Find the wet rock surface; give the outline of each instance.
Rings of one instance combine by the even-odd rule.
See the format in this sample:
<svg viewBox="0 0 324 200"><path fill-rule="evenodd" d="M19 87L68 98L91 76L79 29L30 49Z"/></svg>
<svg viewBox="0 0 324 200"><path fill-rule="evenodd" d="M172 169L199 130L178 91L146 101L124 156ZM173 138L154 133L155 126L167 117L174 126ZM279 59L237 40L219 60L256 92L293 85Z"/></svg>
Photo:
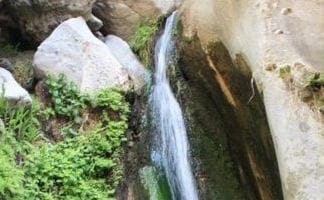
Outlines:
<svg viewBox="0 0 324 200"><path fill-rule="evenodd" d="M234 63L224 45L220 42L211 43L205 51L202 47L198 37L192 38L183 38L178 45L180 50L179 57L180 74L183 78L183 82L186 86L184 91L180 88L178 97L186 113L192 146L192 152L197 168L197 176L202 199L282 199L280 181L272 139L261 97L255 90L251 100L252 91L256 86L251 86L251 75L247 66L243 60L239 59Z"/></svg>

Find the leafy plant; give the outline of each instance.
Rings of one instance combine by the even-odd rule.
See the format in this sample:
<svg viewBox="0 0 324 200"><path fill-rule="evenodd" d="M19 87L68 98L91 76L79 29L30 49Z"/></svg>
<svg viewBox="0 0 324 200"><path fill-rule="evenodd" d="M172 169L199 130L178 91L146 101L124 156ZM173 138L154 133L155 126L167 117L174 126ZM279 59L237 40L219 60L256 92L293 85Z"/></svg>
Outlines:
<svg viewBox="0 0 324 200"><path fill-rule="evenodd" d="M0 119L2 119L5 125L5 131L8 132L13 133L18 141L25 141L31 143L36 139L39 134L40 130L40 124L38 120L38 116L40 109L39 102L34 98L30 107L13 107L9 105L8 101L4 98L3 93L0 98Z"/></svg>
<svg viewBox="0 0 324 200"><path fill-rule="evenodd" d="M51 95L51 106L42 110L35 98L31 107L10 107L7 101L1 96L0 101L0 119L4 119L5 129L0 130L0 199L12 200L29 199L53 199L61 200L66 199L77 200L81 199L100 200L113 199L117 188L120 183L123 173L122 161L123 143L126 139L125 134L128 127L127 123L129 111L129 106L121 92L115 89L104 89L90 99L89 95L81 95L74 85L67 82L63 75L56 78L50 78L46 83ZM47 143L36 143L40 132L40 125L37 119L39 114L48 118L60 116L71 120L62 132L68 136L62 141L55 144ZM74 129L76 117L81 117L82 112L86 107L96 109L100 112L101 118L92 129L84 133L77 133ZM70 115L67 111L71 111L78 110L78 115ZM64 110L67 106L68 110Z"/></svg>
<svg viewBox="0 0 324 200"><path fill-rule="evenodd" d="M1 136L0 141L0 195L0 199L5 199L9 200L13 199L17 199L17 197L21 196L23 192L23 187L22 183L23 177L23 172L17 165L16 167L15 158L15 151L14 149L16 145L17 145L14 137L12 133L8 132L4 132Z"/></svg>
<svg viewBox="0 0 324 200"><path fill-rule="evenodd" d="M323 87L324 85L324 74L318 73L314 73L316 74L312 74L306 77L304 83L305 81L305 87Z"/></svg>
<svg viewBox="0 0 324 200"><path fill-rule="evenodd" d="M107 125L103 123L98 124L92 132L68 139L53 146L45 146L28 157L26 164L25 186L27 190L26 195L26 199L45 199L46 196L50 196L55 199L102 199L113 198L117 184L113 185L107 184L109 174L113 174L113 168L117 165L111 157L121 146L127 126L126 121L109 121ZM114 173L122 174L120 170ZM121 177L119 176L118 183Z"/></svg>
<svg viewBox="0 0 324 200"><path fill-rule="evenodd" d="M0 136L0 199L19 199L23 193L23 170L19 164L23 158L32 148L30 144L35 141L39 133L39 124L37 118L37 113L39 109L37 101L34 101L31 107L18 107L20 108L11 107L4 97L4 90L1 91L3 92L0 98L0 118L3 122L5 126L1 131Z"/></svg>
<svg viewBox="0 0 324 200"><path fill-rule="evenodd" d="M113 89L107 88L109 89L103 89L97 93L92 101L93 107L105 108L103 107L105 107L110 109L115 112L119 112L119 116L122 120L126 120L125 119L129 113L130 112L128 103L125 101L123 96L120 91L117 90L119 89Z"/></svg>
<svg viewBox="0 0 324 200"><path fill-rule="evenodd" d="M81 94L78 89L76 85L72 82L68 82L66 78L62 73L57 77L49 76L46 81L46 85L51 96L51 100L52 106L56 114L63 117L67 117L77 123L80 123L80 116L82 111L86 106L86 104L89 100L89 96Z"/></svg>
<svg viewBox="0 0 324 200"><path fill-rule="evenodd" d="M154 37L159 28L159 23L156 21L151 20L147 19L148 20L143 20L138 26L138 27L135 32L130 41L130 45L134 53L138 55L141 61L147 67L149 67L150 63L150 59L152 56L152 49Z"/></svg>
<svg viewBox="0 0 324 200"><path fill-rule="evenodd" d="M288 65L279 69L279 77L285 80L287 80L291 78L291 66Z"/></svg>

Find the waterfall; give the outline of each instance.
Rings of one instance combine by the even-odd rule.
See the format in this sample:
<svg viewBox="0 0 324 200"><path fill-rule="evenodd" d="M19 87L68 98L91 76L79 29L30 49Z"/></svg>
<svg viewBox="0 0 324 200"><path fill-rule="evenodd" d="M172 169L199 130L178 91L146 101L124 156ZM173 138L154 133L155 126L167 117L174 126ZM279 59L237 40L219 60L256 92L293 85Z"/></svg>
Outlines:
<svg viewBox="0 0 324 200"><path fill-rule="evenodd" d="M171 192L173 199L190 200L198 200L197 191L190 164L188 141L182 111L171 89L166 73L168 63L168 55L172 46L172 32L175 24L176 12L174 12L166 21L165 29L162 35L159 39L155 47L155 55L154 59L155 63L155 73L154 77L155 81L152 92L150 96L150 104L152 112L152 122L155 128L154 135L155 139L152 149L151 156L153 163L165 173Z"/></svg>

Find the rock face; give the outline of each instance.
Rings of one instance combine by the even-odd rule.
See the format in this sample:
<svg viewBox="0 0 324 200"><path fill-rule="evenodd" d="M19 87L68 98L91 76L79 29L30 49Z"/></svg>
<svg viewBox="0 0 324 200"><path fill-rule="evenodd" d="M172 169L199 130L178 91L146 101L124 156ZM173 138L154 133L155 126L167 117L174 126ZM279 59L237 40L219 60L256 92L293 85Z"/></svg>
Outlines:
<svg viewBox="0 0 324 200"><path fill-rule="evenodd" d="M324 146L324 126L313 111L296 95L298 89L287 87L272 66L280 67L287 65L291 66L300 65L310 71L324 71L324 49L323 40L324 36L323 15L324 4L322 0L302 1L285 0L281 1L267 0L263 1L249 0L236 1L232 0L221 1L207 0L202 1L188 0L182 6L181 13L183 56L182 70L185 72L196 66L196 70L186 74L197 73L197 79L202 82L216 98L215 88L219 87L225 99L233 110L238 121L232 121L237 127L241 124L251 124L250 136L260 137L264 151L260 154L257 149L242 140L234 141L233 145L243 142L244 146L235 148L242 150L243 155L238 164L244 166L241 170L247 174L245 179L253 185L255 193L259 199L281 199L280 192L274 187L267 187L274 184L278 186L276 177L270 178L266 171L270 169L270 177L273 172L263 160L274 161L272 155L271 144L261 132L255 130L256 120L255 108L248 106L256 101L257 93L256 86L247 87L252 77L246 75L250 69L259 89L264 95L264 103L273 140L280 173L283 195L285 199L321 199L324 195L324 166L323 162ZM196 71L211 71L204 76L200 76ZM250 123L247 117L239 116L248 111L250 115ZM251 91L251 98L243 95ZM236 138L238 133L228 137ZM201 47L201 51L196 52L197 47ZM188 60L188 55L192 55L192 60ZM245 76L245 79L239 79L238 76ZM219 49L219 43L225 44ZM235 87L247 85L241 89ZM223 64L233 62L235 65ZM198 63L200 59L207 61ZM220 100L215 98L215 103ZM243 139L249 135L243 135ZM250 129L241 128L246 131Z"/></svg>
<svg viewBox="0 0 324 200"><path fill-rule="evenodd" d="M25 90L18 84L10 73L10 72L2 68L0 68L0 82L1 88L0 86L0 91L1 95L4 91L4 98L9 101L10 105L22 105L22 106L31 104L32 100L30 96L26 90Z"/></svg>
<svg viewBox="0 0 324 200"><path fill-rule="evenodd" d="M0 43L4 43L13 40L14 38L13 39L14 34L11 34L16 31L17 27L17 26L13 20L10 16L4 5L4 4L1 0L0 3Z"/></svg>
<svg viewBox="0 0 324 200"><path fill-rule="evenodd" d="M178 0L170 0L166 1L154 0L141 0L137 1L127 0L99 0L95 3L93 11L95 15L103 21L104 25L102 30L106 34L113 34L118 36L128 41L135 31L137 27L141 21L149 19L155 21L160 17L173 9L176 5Z"/></svg>
<svg viewBox="0 0 324 200"><path fill-rule="evenodd" d="M81 16L88 22L90 26L94 31L98 30L101 26L101 22L91 14L92 5L96 0L63 0L59 1L55 0L38 0L34 1L30 0L6 0L5 3L10 7L11 11L10 13L15 17L19 24L21 30L28 39L34 43L38 44L46 38L60 23L69 18Z"/></svg>
<svg viewBox="0 0 324 200"><path fill-rule="evenodd" d="M143 65L139 62L137 58L130 48L128 44L125 41L118 37L113 35L110 35L105 38L105 42L108 47L112 53L116 58L122 65L124 70L126 70L130 77L133 83L135 90L137 91L143 88L150 80L150 75L149 71L145 69Z"/></svg>
<svg viewBox="0 0 324 200"><path fill-rule="evenodd" d="M57 27L49 37L39 46L34 58L33 64L35 68L37 77L42 78L45 74L58 75L62 73L66 75L68 79L76 83L82 91L87 91L92 92L105 87L121 87L125 89L129 88L131 84L130 83L127 72L123 70L123 66L116 60L107 46L93 35L86 24L82 17L67 20Z"/></svg>
<svg viewBox="0 0 324 200"><path fill-rule="evenodd" d="M9 72L13 72L13 66L9 59L5 58L0 58L0 68L3 68L9 71Z"/></svg>
<svg viewBox="0 0 324 200"><path fill-rule="evenodd" d="M198 37L192 38L183 38L179 45L179 63L180 71L177 76L183 75L183 84L174 83L177 87L181 86L179 98L182 103L188 123L188 130L191 142L193 160L197 160L196 166L197 182L203 199L282 199L280 187L280 180L269 127L267 123L265 111L260 95L252 90L257 87L251 83L251 75L245 63L240 60L234 62L223 44L219 41L211 43L204 49Z"/></svg>

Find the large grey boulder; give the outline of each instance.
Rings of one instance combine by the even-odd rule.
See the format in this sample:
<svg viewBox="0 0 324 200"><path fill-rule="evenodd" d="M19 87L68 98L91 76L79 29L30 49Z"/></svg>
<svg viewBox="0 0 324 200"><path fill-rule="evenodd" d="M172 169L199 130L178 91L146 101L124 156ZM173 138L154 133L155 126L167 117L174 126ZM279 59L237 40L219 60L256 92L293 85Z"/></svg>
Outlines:
<svg viewBox="0 0 324 200"><path fill-rule="evenodd" d="M31 104L32 100L30 96L27 91L20 86L15 80L9 71L5 70L7 69L0 68L0 94L3 95L6 100L9 101L10 105L22 105L22 106Z"/></svg>
<svg viewBox="0 0 324 200"><path fill-rule="evenodd" d="M91 14L93 4L96 0L59 0L8 0L4 2L6 2L9 6L11 10L11 14L15 17L25 37L31 41L37 44L41 42L62 22L67 19L80 16L84 17L94 31L96 31L102 26L101 22Z"/></svg>
<svg viewBox="0 0 324 200"><path fill-rule="evenodd" d="M147 70L145 68L139 61L136 56L132 51L129 46L125 41L118 37L113 35L108 35L105 39L105 43L109 48L112 53L121 64L125 70L126 70L130 77L133 83L135 91L136 90L137 91L144 87L150 80L150 72Z"/></svg>
<svg viewBox="0 0 324 200"><path fill-rule="evenodd" d="M37 77L42 78L47 74L54 75L65 74L68 80L75 82L82 91L92 92L105 87L121 87L125 89L129 88L131 84L127 72L123 68L123 67L112 54L108 47L91 33L84 19L80 17L67 20L57 27L53 32L38 48L35 54L33 63Z"/></svg>

